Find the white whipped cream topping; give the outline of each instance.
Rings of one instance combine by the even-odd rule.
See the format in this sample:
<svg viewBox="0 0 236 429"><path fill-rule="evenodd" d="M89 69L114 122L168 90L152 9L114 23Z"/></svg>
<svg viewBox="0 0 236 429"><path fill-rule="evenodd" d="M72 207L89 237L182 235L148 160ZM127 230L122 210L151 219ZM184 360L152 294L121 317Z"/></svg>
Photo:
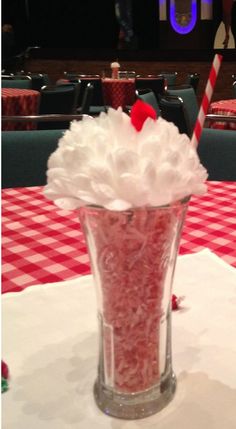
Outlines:
<svg viewBox="0 0 236 429"><path fill-rule="evenodd" d="M110 68L120 68L120 64L117 62L112 62L110 66L112 67Z"/></svg>
<svg viewBox="0 0 236 429"><path fill-rule="evenodd" d="M165 205L192 194L203 194L206 190L207 171L200 163L196 150L191 146L189 138L184 134L180 134L175 125L160 118L155 121L149 117L145 122L141 131L137 132L132 124L129 116L120 109L116 110L110 108L107 114L102 112L98 118L85 117L82 121L73 121L70 127L59 141L58 148L50 157L48 163L48 182L44 191L45 195L63 209L75 209L85 205L99 205L111 210L124 210L136 207Z"/></svg>

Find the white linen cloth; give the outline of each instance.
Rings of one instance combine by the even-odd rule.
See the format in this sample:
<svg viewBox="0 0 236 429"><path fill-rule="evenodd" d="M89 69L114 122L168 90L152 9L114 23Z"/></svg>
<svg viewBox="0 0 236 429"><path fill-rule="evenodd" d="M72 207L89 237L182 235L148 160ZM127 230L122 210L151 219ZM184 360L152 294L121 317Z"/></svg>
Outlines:
<svg viewBox="0 0 236 429"><path fill-rule="evenodd" d="M93 385L97 370L97 330L95 292L91 275L60 283L30 287L19 293L9 293L2 296L2 357L9 366L11 376L9 391L2 395L2 429L145 429L235 429L236 423L236 271L207 249L196 254L181 256L178 259L173 291L176 295L185 297L179 310L173 313L172 323L173 365L177 378L177 391L172 402L160 412L145 419L133 421L120 420L104 415L96 406L93 397Z"/></svg>

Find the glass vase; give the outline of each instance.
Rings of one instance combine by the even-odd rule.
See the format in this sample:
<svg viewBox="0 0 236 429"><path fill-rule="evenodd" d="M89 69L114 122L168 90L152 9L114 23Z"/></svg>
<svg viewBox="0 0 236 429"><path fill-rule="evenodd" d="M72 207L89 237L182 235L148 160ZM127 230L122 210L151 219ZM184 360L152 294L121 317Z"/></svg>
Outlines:
<svg viewBox="0 0 236 429"><path fill-rule="evenodd" d="M138 419L154 414L166 406L173 397L176 387L176 379L172 366L171 339L171 293L174 271L182 227L189 199L187 198L167 206L133 209L125 211L112 211L97 207L84 207L79 210L79 217L87 245L96 289L99 330L99 357L97 378L94 387L94 397L99 408L106 414L125 419Z"/></svg>

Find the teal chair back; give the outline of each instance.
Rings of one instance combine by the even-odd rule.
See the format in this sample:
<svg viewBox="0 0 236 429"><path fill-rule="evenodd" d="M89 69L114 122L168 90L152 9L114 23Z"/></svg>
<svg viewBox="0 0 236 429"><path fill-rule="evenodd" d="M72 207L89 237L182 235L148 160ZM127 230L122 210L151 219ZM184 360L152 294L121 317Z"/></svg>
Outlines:
<svg viewBox="0 0 236 429"><path fill-rule="evenodd" d="M184 133L191 137L192 135L192 130L189 123L187 114L184 105L183 101L180 97L172 96L168 96L162 95L164 96L160 96L158 102L161 114L164 119L175 124L178 128L180 133Z"/></svg>
<svg viewBox="0 0 236 429"><path fill-rule="evenodd" d="M2 131L2 188L33 186L45 185L46 181L47 161L52 152L54 152L58 145L58 141L63 134L63 130L37 130L33 131Z"/></svg>
<svg viewBox="0 0 236 429"><path fill-rule="evenodd" d="M197 92L198 86L200 78L200 74L198 73L188 73L186 79L186 83L187 85L191 85L193 88L196 94Z"/></svg>
<svg viewBox="0 0 236 429"><path fill-rule="evenodd" d="M11 88L28 89L32 89L32 80L30 79L6 79L2 79L1 82L2 88Z"/></svg>
<svg viewBox="0 0 236 429"><path fill-rule="evenodd" d="M155 95L153 91L149 88L145 88L147 89L137 89L136 92L136 98L139 99L140 99L149 104L153 107L157 114L157 116L160 116L160 111L156 96Z"/></svg>
<svg viewBox="0 0 236 429"><path fill-rule="evenodd" d="M234 82L233 83L233 97L236 98L236 81Z"/></svg>
<svg viewBox="0 0 236 429"><path fill-rule="evenodd" d="M81 107L77 109L77 112L81 114L90 114L91 105L94 89L94 87L92 83L88 83L84 91L83 96Z"/></svg>
<svg viewBox="0 0 236 429"><path fill-rule="evenodd" d="M79 92L80 92L80 83L65 83L67 84L56 85L42 86L40 93L39 114L41 115L54 114L65 114L69 115L77 113L76 110ZM37 125L39 130L46 129L54 129L54 124L46 122L41 122ZM66 123L58 123L58 128L65 129L66 127Z"/></svg>
<svg viewBox="0 0 236 429"><path fill-rule="evenodd" d="M50 85L50 80L48 74L44 73L33 73L29 72L28 75L31 77L32 81L32 89L39 91L40 91L42 87L46 85Z"/></svg>
<svg viewBox="0 0 236 429"><path fill-rule="evenodd" d="M146 76L138 75L136 76L135 85L137 90L150 88L154 93L157 99L159 95L164 94L165 90L165 79L163 76L157 75L159 76L148 75Z"/></svg>
<svg viewBox="0 0 236 429"><path fill-rule="evenodd" d="M172 86L176 84L177 77L178 73L176 72L162 72L164 71L160 72L160 75L164 77L167 83L167 87L170 86Z"/></svg>
<svg viewBox="0 0 236 429"><path fill-rule="evenodd" d="M183 101L184 106L192 132L193 130L197 119L199 108L197 98L194 89L189 85L185 85L173 88L168 88L167 91L167 95L170 95L180 97Z"/></svg>
<svg viewBox="0 0 236 429"><path fill-rule="evenodd" d="M236 131L232 130L223 130L217 129L203 128L203 129L199 144L197 149L200 160L207 170L209 175L208 180L219 181L236 181Z"/></svg>

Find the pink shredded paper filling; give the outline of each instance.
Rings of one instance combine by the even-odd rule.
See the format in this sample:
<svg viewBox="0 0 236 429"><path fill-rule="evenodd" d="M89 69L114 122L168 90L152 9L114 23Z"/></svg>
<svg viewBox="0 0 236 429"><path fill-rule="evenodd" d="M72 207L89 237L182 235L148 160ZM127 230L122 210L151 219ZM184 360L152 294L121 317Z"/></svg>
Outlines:
<svg viewBox="0 0 236 429"><path fill-rule="evenodd" d="M166 308L168 304L163 305L163 293L168 270L171 264L173 245L176 238L176 231L179 221L180 206L170 210L151 210L141 209L128 212L118 212L86 208L81 209L80 217L85 229L95 281L102 297L99 312L99 317L102 321L102 330L104 361L104 372L109 384L113 386L117 391L125 393L140 392L153 386L160 381L160 320L166 317ZM170 292L166 300L170 301Z"/></svg>

